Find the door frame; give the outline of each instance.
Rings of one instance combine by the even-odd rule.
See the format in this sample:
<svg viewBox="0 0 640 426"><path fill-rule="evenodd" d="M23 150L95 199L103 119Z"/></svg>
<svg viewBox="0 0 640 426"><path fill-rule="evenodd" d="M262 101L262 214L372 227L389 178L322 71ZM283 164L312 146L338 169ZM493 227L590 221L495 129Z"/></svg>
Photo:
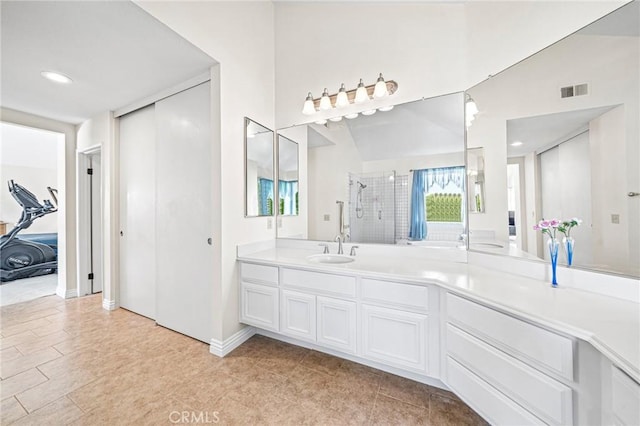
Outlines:
<svg viewBox="0 0 640 426"><path fill-rule="evenodd" d="M91 214L91 181L86 171L89 167L91 163L90 156L101 153L102 148L100 144L76 151L76 192L77 196L76 209L77 224L76 228L77 234L76 240L77 260L77 292L78 296L83 296L92 294L92 284L89 279L88 275L92 268L91 261L91 223L92 219ZM100 176L100 188L101 192L100 197L104 192L104 176ZM101 167L101 175L103 172L104 167ZM104 287L104 278L102 281ZM100 220L102 226L102 220Z"/></svg>

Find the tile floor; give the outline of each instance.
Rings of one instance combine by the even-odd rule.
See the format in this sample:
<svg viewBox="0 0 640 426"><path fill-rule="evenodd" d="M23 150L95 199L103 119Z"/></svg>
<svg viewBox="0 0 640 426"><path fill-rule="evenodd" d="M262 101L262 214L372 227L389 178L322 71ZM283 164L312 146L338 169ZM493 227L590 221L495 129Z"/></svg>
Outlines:
<svg viewBox="0 0 640 426"><path fill-rule="evenodd" d="M42 276L17 280L0 284L0 306L4 306L36 299L45 296L55 294L57 285L58 274L51 274Z"/></svg>
<svg viewBox="0 0 640 426"><path fill-rule="evenodd" d="M294 425L311 424L334 425L365 424L408 425L478 425L486 423L453 394L344 360L256 335L223 359L208 353L208 345L155 325L153 321L121 309L110 312L102 309L100 295L82 298L65 300L52 296L1 308L0 367L1 425L55 425L62 424L87 425L223 424L234 425L255 424Z"/></svg>

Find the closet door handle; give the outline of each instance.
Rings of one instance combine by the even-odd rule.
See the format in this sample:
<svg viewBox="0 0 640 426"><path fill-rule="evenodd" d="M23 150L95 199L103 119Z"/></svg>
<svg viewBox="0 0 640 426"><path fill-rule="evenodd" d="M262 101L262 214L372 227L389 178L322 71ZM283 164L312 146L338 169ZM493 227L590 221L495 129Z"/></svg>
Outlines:
<svg viewBox="0 0 640 426"><path fill-rule="evenodd" d="M212 239L211 237L207 239L207 241L208 245L212 245Z"/></svg>
<svg viewBox="0 0 640 426"><path fill-rule="evenodd" d="M640 193L636 192L628 192L628 197L640 196Z"/></svg>

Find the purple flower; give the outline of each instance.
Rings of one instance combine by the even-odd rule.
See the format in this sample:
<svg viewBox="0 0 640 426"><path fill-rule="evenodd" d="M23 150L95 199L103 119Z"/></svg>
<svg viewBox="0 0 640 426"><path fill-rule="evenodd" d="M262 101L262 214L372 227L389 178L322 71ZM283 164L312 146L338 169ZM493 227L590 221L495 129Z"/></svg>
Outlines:
<svg viewBox="0 0 640 426"><path fill-rule="evenodd" d="M533 230L536 231L540 230L541 228L536 224L537 225L533 225Z"/></svg>
<svg viewBox="0 0 640 426"><path fill-rule="evenodd" d="M553 220L549 221L549 226L555 228L557 228L559 226L560 222L558 219L551 219Z"/></svg>
<svg viewBox="0 0 640 426"><path fill-rule="evenodd" d="M550 222L545 220L543 220L539 222L538 226L542 229L546 229L550 227Z"/></svg>

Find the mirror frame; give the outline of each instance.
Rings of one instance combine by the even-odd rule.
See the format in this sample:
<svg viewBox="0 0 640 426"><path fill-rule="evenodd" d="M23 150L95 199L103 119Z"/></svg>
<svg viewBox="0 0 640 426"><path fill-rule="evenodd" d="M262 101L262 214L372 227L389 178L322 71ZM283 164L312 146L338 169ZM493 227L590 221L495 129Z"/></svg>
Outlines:
<svg viewBox="0 0 640 426"><path fill-rule="evenodd" d="M275 141L275 132L267 127L261 124L256 121L245 116L243 121L244 125L243 131L244 143L244 208L245 218L275 217L275 202L277 194L277 190L274 183L274 209L271 215L250 215L248 211L248 143L247 130L250 123L252 122L271 132L272 134L272 176L272 180L276 183L276 172L275 168L276 164Z"/></svg>

